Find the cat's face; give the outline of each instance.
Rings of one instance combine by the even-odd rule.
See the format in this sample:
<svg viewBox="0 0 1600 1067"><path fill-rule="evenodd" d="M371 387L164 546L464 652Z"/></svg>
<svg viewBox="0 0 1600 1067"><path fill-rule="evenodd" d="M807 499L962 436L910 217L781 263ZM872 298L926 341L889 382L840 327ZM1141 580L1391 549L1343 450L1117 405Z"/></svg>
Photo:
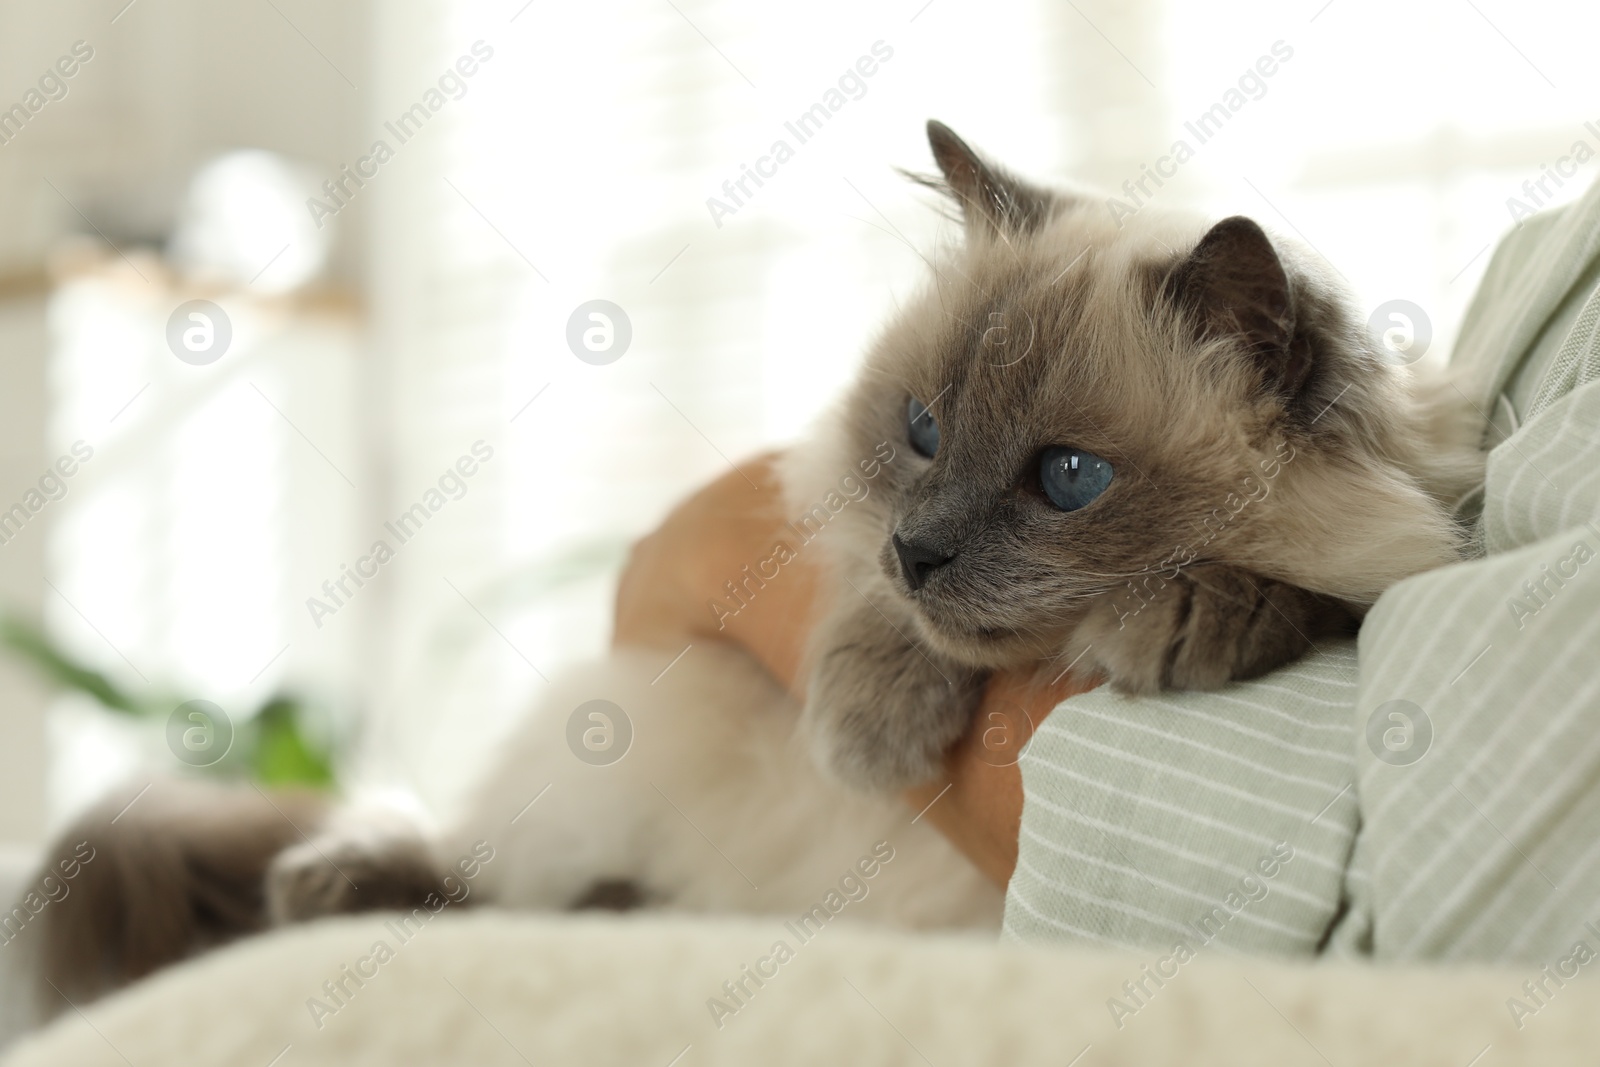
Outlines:
<svg viewBox="0 0 1600 1067"><path fill-rule="evenodd" d="M1348 513L1356 537L1389 537L1362 526L1376 501L1395 513L1383 522L1428 526L1416 551L1438 561L1438 524L1428 502L1400 475L1354 452L1349 410L1322 420L1323 397L1377 409L1388 398L1382 374L1364 379L1323 349L1349 324L1320 294L1295 289L1271 242L1254 223L1236 217L1207 231L1168 224L1117 227L1099 203L1064 200L1004 176L941 128L932 130L936 158L967 216L966 248L939 269L931 292L905 310L877 344L844 412L845 448L863 457L887 440L896 453L851 521L853 554L876 567L875 589L908 603L922 637L943 654L983 667L1054 654L1094 601L1117 596L1137 610L1139 583L1179 566L1218 561L1360 602L1368 586L1320 575L1317 542Z"/></svg>
<svg viewBox="0 0 1600 1067"><path fill-rule="evenodd" d="M946 272L934 295L888 335L875 353L850 405L859 448L886 439L897 448L874 493L875 559L890 587L912 604L925 637L946 654L981 663L1033 655L1055 647L1097 596L1116 591L1204 536L1191 522L1233 493L1262 492L1264 472L1251 469L1257 452L1267 455L1273 406L1254 398L1254 384L1243 371L1194 372L1197 345L1138 307L1158 297L1157 275L1143 258L1117 248L1114 235L1083 233L1101 242L1066 271L1055 249L1000 246ZM1130 268L1141 294L1128 293Z"/></svg>

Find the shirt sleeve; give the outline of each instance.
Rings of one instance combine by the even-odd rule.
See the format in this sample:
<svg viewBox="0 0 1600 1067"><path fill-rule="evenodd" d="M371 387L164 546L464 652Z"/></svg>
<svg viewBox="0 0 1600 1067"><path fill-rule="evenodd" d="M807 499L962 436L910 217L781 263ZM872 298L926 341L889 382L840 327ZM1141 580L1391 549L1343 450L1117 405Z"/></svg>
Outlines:
<svg viewBox="0 0 1600 1067"><path fill-rule="evenodd" d="M1354 643L1333 641L1304 659L1266 677L1209 693L1176 693L1133 699L1104 689L1067 699L1040 727L1021 758L1025 797L1017 867L1008 890L1004 933L1013 940L1125 947L1185 955L1214 945L1230 951L1309 956L1319 950L1340 910L1344 876L1356 828L1351 720L1357 685Z"/></svg>
<svg viewBox="0 0 1600 1067"><path fill-rule="evenodd" d="M1600 870L1600 602L1600 381L1591 381L1552 403L1491 453L1482 522L1487 558L1414 577L1390 590L1368 617L1360 638L1362 674L1356 714L1372 718L1397 709L1431 737L1426 751L1413 761L1384 761L1381 746L1358 746L1359 780L1372 896L1374 952L1381 958L1551 961L1569 954L1580 939L1598 946L1592 890Z"/></svg>

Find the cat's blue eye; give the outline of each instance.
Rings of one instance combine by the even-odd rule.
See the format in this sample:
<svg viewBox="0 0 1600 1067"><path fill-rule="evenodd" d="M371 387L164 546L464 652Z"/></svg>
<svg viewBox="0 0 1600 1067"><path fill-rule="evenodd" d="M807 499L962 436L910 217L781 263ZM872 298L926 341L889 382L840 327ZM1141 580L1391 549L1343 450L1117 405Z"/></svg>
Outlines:
<svg viewBox="0 0 1600 1067"><path fill-rule="evenodd" d="M1043 489L1052 504L1063 511L1075 511L1088 505L1103 493L1112 481L1114 470L1109 462L1085 450L1067 447L1054 447L1045 451L1041 459L1040 478Z"/></svg>
<svg viewBox="0 0 1600 1067"><path fill-rule="evenodd" d="M910 444L919 454L930 458L934 456L939 446L940 433L937 421L925 405L914 397L909 400L907 411L907 431Z"/></svg>

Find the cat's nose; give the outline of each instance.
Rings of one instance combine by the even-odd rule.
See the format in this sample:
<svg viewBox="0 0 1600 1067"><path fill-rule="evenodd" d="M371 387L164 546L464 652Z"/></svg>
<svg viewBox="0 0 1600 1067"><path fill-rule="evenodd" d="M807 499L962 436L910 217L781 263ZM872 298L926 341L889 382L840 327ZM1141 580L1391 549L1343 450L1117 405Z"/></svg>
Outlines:
<svg viewBox="0 0 1600 1067"><path fill-rule="evenodd" d="M927 545L904 541L896 532L892 537L892 543L899 559L906 582L913 591L917 591L924 585L935 570L956 557Z"/></svg>

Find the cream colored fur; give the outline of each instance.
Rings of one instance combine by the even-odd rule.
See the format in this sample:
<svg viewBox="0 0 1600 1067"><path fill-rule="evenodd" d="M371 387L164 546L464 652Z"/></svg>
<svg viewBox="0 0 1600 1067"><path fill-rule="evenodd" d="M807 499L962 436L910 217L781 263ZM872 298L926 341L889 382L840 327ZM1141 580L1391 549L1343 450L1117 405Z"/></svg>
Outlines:
<svg viewBox="0 0 1600 1067"><path fill-rule="evenodd" d="M662 674L671 653L629 649L560 677L519 731L498 749L498 762L465 816L435 844L436 858L447 867L485 840L496 853L473 884L480 897L504 907L556 910L568 907L599 879L632 880L642 888L650 905L668 910L797 916L817 903L842 875L881 841L893 849L893 880L874 880L867 899L847 906L851 917L910 927L998 927L1002 897L943 837L896 798L860 796L824 780L795 738L797 707L749 658L727 646L704 641ZM615 702L630 719L634 738L624 757L608 766L586 765L567 746L568 717L579 705L596 698ZM337 823L315 848L279 859L315 866L361 830Z"/></svg>

